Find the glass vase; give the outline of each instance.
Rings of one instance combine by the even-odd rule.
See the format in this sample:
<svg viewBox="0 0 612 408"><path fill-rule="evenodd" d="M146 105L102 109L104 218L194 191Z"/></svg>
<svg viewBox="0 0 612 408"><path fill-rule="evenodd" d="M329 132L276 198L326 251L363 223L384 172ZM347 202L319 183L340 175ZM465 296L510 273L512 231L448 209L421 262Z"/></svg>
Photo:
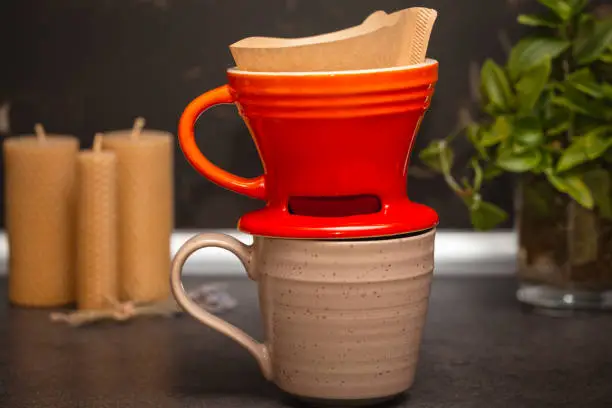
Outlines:
<svg viewBox="0 0 612 408"><path fill-rule="evenodd" d="M519 288L517 294L519 301L537 308L574 310L581 309L599 310L612 308L612 221L601 217L596 210L589 210L574 201L567 195L559 192L551 186L545 177L530 174L524 176L520 181L516 196L516 225L519 246L518 261Z"/></svg>

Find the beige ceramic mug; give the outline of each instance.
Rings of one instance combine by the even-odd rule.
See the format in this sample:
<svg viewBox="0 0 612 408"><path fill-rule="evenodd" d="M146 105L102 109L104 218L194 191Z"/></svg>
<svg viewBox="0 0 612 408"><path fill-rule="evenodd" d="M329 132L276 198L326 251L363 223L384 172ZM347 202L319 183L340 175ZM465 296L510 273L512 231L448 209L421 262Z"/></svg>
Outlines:
<svg viewBox="0 0 612 408"><path fill-rule="evenodd" d="M428 302L433 267L434 229L421 233L385 239L347 240L308 240L255 237L252 245L248 246L227 235L212 233L198 235L186 242L179 250L172 263L171 284L174 297L185 310L201 322L233 339L246 348L257 360L265 377L290 394L310 399L367 401L393 397L409 389L413 382ZM240 259L249 277L258 282L260 305L266 340L261 344L238 328L200 308L186 295L181 282L181 271L186 260L194 251L208 247L218 247L231 251Z"/></svg>

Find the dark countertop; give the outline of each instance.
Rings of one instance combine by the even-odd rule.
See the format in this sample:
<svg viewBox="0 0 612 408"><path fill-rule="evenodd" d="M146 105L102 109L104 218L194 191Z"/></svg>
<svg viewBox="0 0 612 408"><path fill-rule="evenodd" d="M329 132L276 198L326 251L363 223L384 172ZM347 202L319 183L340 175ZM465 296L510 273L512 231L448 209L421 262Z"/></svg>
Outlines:
<svg viewBox="0 0 612 408"><path fill-rule="evenodd" d="M197 323L191 317L142 319L123 324L111 323L77 329L50 322L46 311L9 308L4 301L0 306L0 407L4 408L203 407L210 408L239 407L252 408L296 406L282 397L273 385L264 380L251 356L234 342ZM522 311L514 297L515 282L507 278L471 278L436 278L434 284L416 383L407 398L392 403L389 407L436 408L587 408L612 407L612 315L554 318ZM232 278L228 291L240 301L238 307L224 316L258 338L262 336L254 282ZM6 291L6 281L0 280L0 289Z"/></svg>

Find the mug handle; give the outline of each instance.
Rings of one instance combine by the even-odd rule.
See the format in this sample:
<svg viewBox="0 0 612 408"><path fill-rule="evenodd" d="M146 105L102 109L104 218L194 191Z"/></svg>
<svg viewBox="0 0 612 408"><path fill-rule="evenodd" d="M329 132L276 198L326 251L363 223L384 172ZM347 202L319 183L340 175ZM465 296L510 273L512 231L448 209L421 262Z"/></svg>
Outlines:
<svg viewBox="0 0 612 408"><path fill-rule="evenodd" d="M201 95L188 104L180 118L178 130L178 137L181 148L186 158L193 167L204 176L213 182L225 188L235 192L253 198L265 200L265 190L264 175L253 178L244 178L228 172L216 166L207 159L200 151L195 141L194 127L200 115L209 108L219 104L231 103L235 103L235 98L231 92L228 85L223 85Z"/></svg>
<svg viewBox="0 0 612 408"><path fill-rule="evenodd" d="M210 247L222 248L231 252L242 262L249 278L257 280L252 267L252 247L244 244L238 240L228 235L215 233L198 234L185 242L178 251L172 261L170 279L172 292L177 302L183 309L205 325L223 334L237 342L249 351L257 361L264 376L268 380L272 378L272 365L269 350L264 344L258 342L242 330L205 310L195 303L186 293L181 280L183 266L189 256L199 249Z"/></svg>

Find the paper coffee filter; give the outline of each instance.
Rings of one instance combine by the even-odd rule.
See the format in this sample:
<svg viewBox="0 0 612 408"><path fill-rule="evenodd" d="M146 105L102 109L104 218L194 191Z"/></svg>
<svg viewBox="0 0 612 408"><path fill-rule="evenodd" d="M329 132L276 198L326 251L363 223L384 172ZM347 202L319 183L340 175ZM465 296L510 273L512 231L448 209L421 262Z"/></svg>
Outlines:
<svg viewBox="0 0 612 408"><path fill-rule="evenodd" d="M248 37L233 44L229 47L234 50L238 49L259 48L287 48L299 46L327 43L362 35L378 29L382 26L388 25L391 21L387 13L379 10L371 14L359 25L329 33L312 36L296 38L262 37Z"/></svg>
<svg viewBox="0 0 612 408"><path fill-rule="evenodd" d="M288 72L329 71L383 68L415 64L424 62L430 36L437 14L435 10L418 7L413 7L389 14L380 10L371 14L359 25L333 32L314 36L297 38L249 37L230 45L230 50L235 61L237 68L245 71Z"/></svg>
<svg viewBox="0 0 612 408"><path fill-rule="evenodd" d="M406 37L403 43L402 51L399 56L397 66L408 65L423 63L425 60L431 33L438 13L433 9L421 8L412 8L405 11L407 21L405 25L406 29L404 33Z"/></svg>

